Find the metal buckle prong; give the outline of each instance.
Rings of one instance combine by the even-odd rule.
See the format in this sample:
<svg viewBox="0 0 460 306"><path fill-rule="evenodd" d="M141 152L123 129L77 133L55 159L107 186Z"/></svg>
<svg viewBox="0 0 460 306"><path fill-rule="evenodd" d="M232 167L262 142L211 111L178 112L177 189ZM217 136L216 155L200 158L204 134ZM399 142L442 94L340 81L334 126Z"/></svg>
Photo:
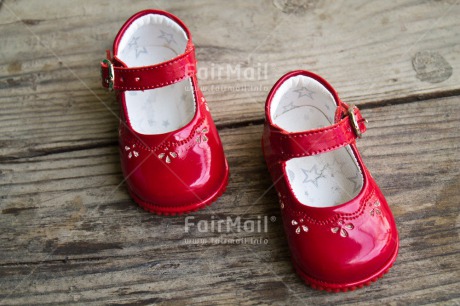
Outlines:
<svg viewBox="0 0 460 306"><path fill-rule="evenodd" d="M353 105L350 105L347 111L350 118L351 124L354 131L358 138L362 138L362 134L357 120L356 115L354 111L355 107L357 110L357 107ZM366 121L367 123L367 120Z"/></svg>
<svg viewBox="0 0 460 306"><path fill-rule="evenodd" d="M105 81L108 85L109 91L113 91L114 83L114 67L110 60L106 59L105 58L102 62L107 65L108 69L108 74L109 74L107 79L105 79Z"/></svg>

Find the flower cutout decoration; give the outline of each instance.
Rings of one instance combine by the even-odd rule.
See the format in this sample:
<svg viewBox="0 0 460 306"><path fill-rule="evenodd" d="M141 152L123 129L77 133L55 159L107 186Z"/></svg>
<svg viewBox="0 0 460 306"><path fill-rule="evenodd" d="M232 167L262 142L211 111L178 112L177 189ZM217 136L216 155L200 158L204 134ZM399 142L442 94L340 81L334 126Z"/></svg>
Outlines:
<svg viewBox="0 0 460 306"><path fill-rule="evenodd" d="M381 204L379 200L377 200L373 205L373 207L371 211L370 210L370 214L371 216L378 215L378 216L382 214L382 213L379 207L380 207Z"/></svg>
<svg viewBox="0 0 460 306"><path fill-rule="evenodd" d="M159 160L164 158L166 163L171 163L172 159L176 158L179 155L175 152L171 151L169 153L168 148L165 149L166 152L163 152L158 155Z"/></svg>
<svg viewBox="0 0 460 306"><path fill-rule="evenodd" d="M128 155L128 158L131 159L132 157L136 157L136 159L139 155L139 154L135 149L135 144L133 144L132 147L126 146L124 148Z"/></svg>
<svg viewBox="0 0 460 306"><path fill-rule="evenodd" d="M198 136L197 135L196 141L197 143L206 142L208 141L208 139L206 135L204 134L208 133L208 129L206 128L204 128L200 131L196 130L198 131L196 132Z"/></svg>
<svg viewBox="0 0 460 306"><path fill-rule="evenodd" d="M295 232L296 234L300 234L303 230L303 232L308 232L309 228L306 225L302 224L304 220L302 219L300 219L298 223L296 220L292 220L291 223L294 226L296 226Z"/></svg>
<svg viewBox="0 0 460 306"><path fill-rule="evenodd" d="M348 231L346 230L353 230L354 228L353 224L352 223L348 223L346 224L341 220L339 221L338 222L338 226L334 227L331 228L331 230L334 234L339 233L341 237L348 237Z"/></svg>

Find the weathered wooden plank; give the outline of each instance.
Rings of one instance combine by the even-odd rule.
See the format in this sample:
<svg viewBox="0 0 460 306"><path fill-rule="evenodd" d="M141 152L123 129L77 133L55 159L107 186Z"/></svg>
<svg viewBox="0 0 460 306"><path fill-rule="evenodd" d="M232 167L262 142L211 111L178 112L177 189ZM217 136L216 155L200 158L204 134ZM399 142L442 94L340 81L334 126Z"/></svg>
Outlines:
<svg viewBox="0 0 460 306"><path fill-rule="evenodd" d="M113 101L99 86L98 63L121 25L133 12L153 6L168 10L180 16L190 27L197 45L201 84L207 96L217 123L224 124L261 119L264 99L271 85L285 72L296 69L307 69L318 72L331 82L340 92L344 100L357 104L390 103L394 101L414 100L421 96L451 95L459 92L460 76L459 42L460 38L460 4L450 1L335 1L213 1L127 1L120 1L115 5L108 1L93 1L85 0L76 5L72 2L49 1L45 3L24 1L5 1L0 11L0 29L2 33L0 49L0 103L3 122L11 127L7 131L24 130L22 123L28 118L48 122L71 115L74 129L78 127L85 133L84 126L97 119L102 123L113 119L109 112L90 115L103 109L98 100L88 89L104 100ZM255 81L244 77L245 68L256 68L263 67L260 79L255 72ZM53 123L56 128L70 126L63 121ZM229 72L239 67L242 75ZM94 140L80 140L87 145L93 144ZM217 69L224 69L220 77ZM245 75L251 77L250 69Z"/></svg>
<svg viewBox="0 0 460 306"><path fill-rule="evenodd" d="M460 301L458 290L460 275L458 268L459 241L458 210L460 178L458 171L460 164L459 143L460 97L365 109L364 114L370 121L369 130L359 145L367 163L388 198L396 218L401 239L400 254L395 266L386 277L370 287L350 293L333 295L307 289L292 271L274 190L263 193L271 184L260 151L261 125L222 130L221 134L232 172L228 191L211 207L193 214L196 220L211 220L230 216L256 220L258 216L276 217L275 222L268 222L268 233L200 233L196 229L189 233L184 232L185 216L169 218L155 216L139 210L129 198L123 185L116 189L122 179L115 145L4 161L1 166L0 260L0 304L60 303L99 304L103 303L123 304L127 303L232 304L278 303L283 304L354 304L399 303L403 304L452 303ZM213 244L212 238L268 238L268 244L243 244L237 245ZM211 243L185 244L187 238L206 238Z"/></svg>

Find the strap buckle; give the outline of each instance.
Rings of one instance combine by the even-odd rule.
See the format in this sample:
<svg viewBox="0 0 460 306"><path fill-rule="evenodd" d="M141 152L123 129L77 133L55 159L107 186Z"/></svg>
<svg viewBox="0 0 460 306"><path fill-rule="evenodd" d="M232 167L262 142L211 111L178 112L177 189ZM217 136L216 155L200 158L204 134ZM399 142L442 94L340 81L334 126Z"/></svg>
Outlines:
<svg viewBox="0 0 460 306"><path fill-rule="evenodd" d="M108 69L108 78L105 78L104 81L108 86L109 91L113 91L114 85L114 67L111 61L107 59L105 59L101 62L107 65ZM101 76L102 74L102 69L101 71Z"/></svg>
<svg viewBox="0 0 460 306"><path fill-rule="evenodd" d="M350 119L351 125L352 127L354 132L358 138L360 138L362 137L362 133L360 128L358 122L356 115L354 111L356 108L359 112L359 109L354 105L350 105L348 108L347 112ZM363 119L367 124L367 120L363 118Z"/></svg>

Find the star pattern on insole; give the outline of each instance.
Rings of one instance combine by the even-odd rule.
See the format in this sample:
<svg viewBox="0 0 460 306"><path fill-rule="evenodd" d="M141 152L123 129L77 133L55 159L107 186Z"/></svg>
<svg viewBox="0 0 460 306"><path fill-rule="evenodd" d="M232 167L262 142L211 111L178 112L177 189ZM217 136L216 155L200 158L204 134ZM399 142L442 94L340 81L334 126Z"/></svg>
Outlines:
<svg viewBox="0 0 460 306"><path fill-rule="evenodd" d="M164 40L165 40L166 43L171 44L172 42L176 43L176 40L175 42L173 34L168 33L162 30L160 30L161 34L161 35L157 37Z"/></svg>
<svg viewBox="0 0 460 306"><path fill-rule="evenodd" d="M313 99L313 94L315 94L315 92L310 90L306 87L302 87L293 91L297 93L298 93L298 98L300 98L306 96L310 98L311 99Z"/></svg>
<svg viewBox="0 0 460 306"><path fill-rule="evenodd" d="M135 37L133 36L129 42L128 44L128 48L133 48L133 47L137 48L138 46L138 41L140 37L141 36Z"/></svg>
<svg viewBox="0 0 460 306"><path fill-rule="evenodd" d="M147 49L144 47L140 48L137 48L135 49L136 53L136 59L138 58L140 54L145 54L147 53Z"/></svg>
<svg viewBox="0 0 460 306"><path fill-rule="evenodd" d="M301 171L304 173L305 177L303 183L311 183L317 187L318 187L318 180L321 178L326 178L323 173L324 171L324 166L322 170L318 171L318 169L316 165L315 165L309 170L308 170L301 168Z"/></svg>

